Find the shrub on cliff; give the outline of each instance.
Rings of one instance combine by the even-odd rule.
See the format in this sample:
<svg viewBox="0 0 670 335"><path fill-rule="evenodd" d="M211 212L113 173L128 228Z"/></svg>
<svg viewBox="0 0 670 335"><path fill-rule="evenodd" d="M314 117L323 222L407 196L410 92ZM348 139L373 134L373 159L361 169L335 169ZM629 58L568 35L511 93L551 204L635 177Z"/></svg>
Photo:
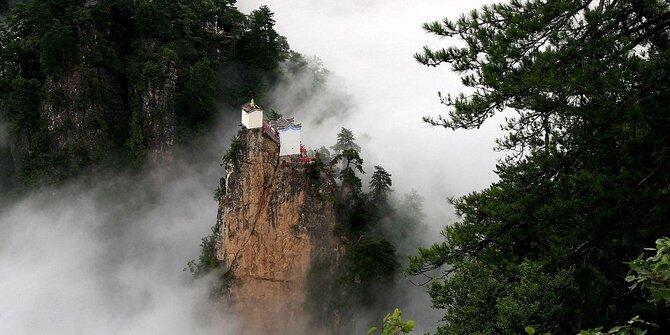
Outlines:
<svg viewBox="0 0 670 335"><path fill-rule="evenodd" d="M195 278L199 278L216 269L217 269L220 263L216 257L216 251L217 231L213 226L211 229L212 233L209 235L202 238L200 246L200 253L197 260L192 260L187 263L187 267L190 272Z"/></svg>
<svg viewBox="0 0 670 335"><path fill-rule="evenodd" d="M246 143L244 139L238 138L234 138L231 142L230 146L223 156L221 166L226 166L230 164L238 164L241 155L246 147Z"/></svg>

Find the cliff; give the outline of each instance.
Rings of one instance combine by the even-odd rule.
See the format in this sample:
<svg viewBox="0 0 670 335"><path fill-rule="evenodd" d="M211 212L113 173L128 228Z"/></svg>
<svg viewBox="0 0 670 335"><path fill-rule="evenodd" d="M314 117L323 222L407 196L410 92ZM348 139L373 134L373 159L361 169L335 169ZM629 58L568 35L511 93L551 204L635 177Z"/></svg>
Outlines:
<svg viewBox="0 0 670 335"><path fill-rule="evenodd" d="M283 38L274 31L272 13L266 6L245 15L227 1L185 1L175 8L170 1L137 0L128 2L88 0L63 4L58 1L28 1L16 7L3 20L0 35L0 126L7 130L6 142L9 149L0 146L0 184L5 177L29 186L60 182L71 177L140 168L146 163L170 163L174 149L180 146L190 146L210 130L222 113L233 111L251 96L262 97L278 80L282 62L287 61L288 47Z"/></svg>
<svg viewBox="0 0 670 335"><path fill-rule="evenodd" d="M335 182L329 172L322 172L317 183L309 178L305 171L306 166L295 159L279 158L279 145L258 130L241 130L238 137L244 145L230 167L230 172L224 185L225 193L219 202L217 257L229 274L229 296L233 312L239 316L245 334L280 334L325 333L318 329L310 329L309 318L305 312L305 294L308 284L307 277L312 263L326 261L332 264L340 259L342 249L333 233L336 220L332 199L335 191Z"/></svg>

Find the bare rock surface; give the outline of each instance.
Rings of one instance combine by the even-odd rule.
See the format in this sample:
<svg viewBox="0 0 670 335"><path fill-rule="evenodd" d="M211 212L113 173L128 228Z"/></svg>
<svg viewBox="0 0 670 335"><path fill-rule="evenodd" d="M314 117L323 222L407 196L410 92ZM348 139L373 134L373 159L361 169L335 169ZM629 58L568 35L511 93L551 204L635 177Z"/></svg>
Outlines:
<svg viewBox="0 0 670 335"><path fill-rule="evenodd" d="M336 222L333 201L336 187L332 176L326 172L322 173L316 185L305 173L306 166L295 158L279 157L279 145L258 129L240 131L238 138L244 140L244 147L241 151L224 186L226 192L220 200L217 224L219 237L217 245L217 257L229 272L229 296L233 312L238 315L242 327L241 334L313 334L326 333L322 330L311 328L305 304L308 273L312 264L317 261L335 264L341 257L342 249L333 231Z"/></svg>

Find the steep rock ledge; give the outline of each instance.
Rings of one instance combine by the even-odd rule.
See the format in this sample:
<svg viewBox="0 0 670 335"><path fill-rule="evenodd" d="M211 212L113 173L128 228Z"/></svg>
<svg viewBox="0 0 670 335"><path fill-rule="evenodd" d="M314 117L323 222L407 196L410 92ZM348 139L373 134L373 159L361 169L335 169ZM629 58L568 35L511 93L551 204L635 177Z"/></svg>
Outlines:
<svg viewBox="0 0 670 335"><path fill-rule="evenodd" d="M336 189L334 180L328 172L321 173L318 187L314 187L306 173L304 164L286 157L279 158L279 145L257 129L239 131L238 138L244 142L244 148L240 151L224 186L225 192L219 203L217 257L229 273L229 295L233 312L239 316L245 334L325 333L318 329L310 329L308 316L304 308L308 271L314 262L327 262L334 265L341 257L342 249L333 233L336 219L332 200Z"/></svg>

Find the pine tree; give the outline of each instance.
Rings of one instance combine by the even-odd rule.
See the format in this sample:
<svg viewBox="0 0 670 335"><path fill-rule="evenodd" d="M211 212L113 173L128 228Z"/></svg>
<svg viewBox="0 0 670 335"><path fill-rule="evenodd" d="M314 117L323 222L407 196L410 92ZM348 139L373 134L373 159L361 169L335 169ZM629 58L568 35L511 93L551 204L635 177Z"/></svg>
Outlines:
<svg viewBox="0 0 670 335"><path fill-rule="evenodd" d="M374 166L375 170L372 176L369 184L370 188L370 194L374 202L380 206L384 206L387 205L388 199L388 194L391 190L392 182L391 175L383 167L379 166Z"/></svg>
<svg viewBox="0 0 670 335"><path fill-rule="evenodd" d="M337 143L331 147L335 152L340 153L348 149L352 149L356 151L360 151L360 147L355 142L355 138L353 134L349 129L342 127L340 132L337 137Z"/></svg>
<svg viewBox="0 0 670 335"><path fill-rule="evenodd" d="M267 118L268 120L273 121L280 119L283 116L279 112L274 109L271 109L270 113Z"/></svg>
<svg viewBox="0 0 670 335"><path fill-rule="evenodd" d="M405 194L400 202L393 207L393 211L391 219L388 223L387 231L391 240L397 243L399 253L404 256L416 254L416 249L424 244L424 238L426 235L428 227L424 222L426 216L423 209L423 198L416 190L412 190L409 194Z"/></svg>
<svg viewBox="0 0 670 335"><path fill-rule="evenodd" d="M542 333L569 334L596 327L623 324L636 315L660 326L649 333L667 334L670 328L670 306L653 306L640 291L630 291L624 279L629 270L626 264L643 248L669 232L670 212L670 99L670 18L667 1L567 1L513 0L508 3L486 6L454 21L448 20L425 24L424 29L441 37L454 37L464 42L442 49L426 48L416 59L430 67L448 63L461 77L469 92L443 98L449 116L427 117L429 123L453 129L476 129L498 112L511 113L503 125L508 133L498 144L510 154L497 166L499 180L486 189L452 201L461 220L444 228L444 241L421 251L410 263L410 273L421 274L439 269L443 274L431 282L429 291L435 307L446 311L436 334L522 334L525 326L541 325Z"/></svg>
<svg viewBox="0 0 670 335"><path fill-rule="evenodd" d="M342 189L349 187L352 191L355 196L360 193L362 185L360 178L357 176L356 172L365 173L362 167L363 161L356 149L346 149L334 157L332 164L337 164L338 162L342 162L343 166L338 178L342 181Z"/></svg>
<svg viewBox="0 0 670 335"><path fill-rule="evenodd" d="M413 188L410 193L404 195L401 205L400 203L400 209L405 212L410 216L417 219L417 221L423 220L426 216L423 209L424 207L424 198Z"/></svg>

